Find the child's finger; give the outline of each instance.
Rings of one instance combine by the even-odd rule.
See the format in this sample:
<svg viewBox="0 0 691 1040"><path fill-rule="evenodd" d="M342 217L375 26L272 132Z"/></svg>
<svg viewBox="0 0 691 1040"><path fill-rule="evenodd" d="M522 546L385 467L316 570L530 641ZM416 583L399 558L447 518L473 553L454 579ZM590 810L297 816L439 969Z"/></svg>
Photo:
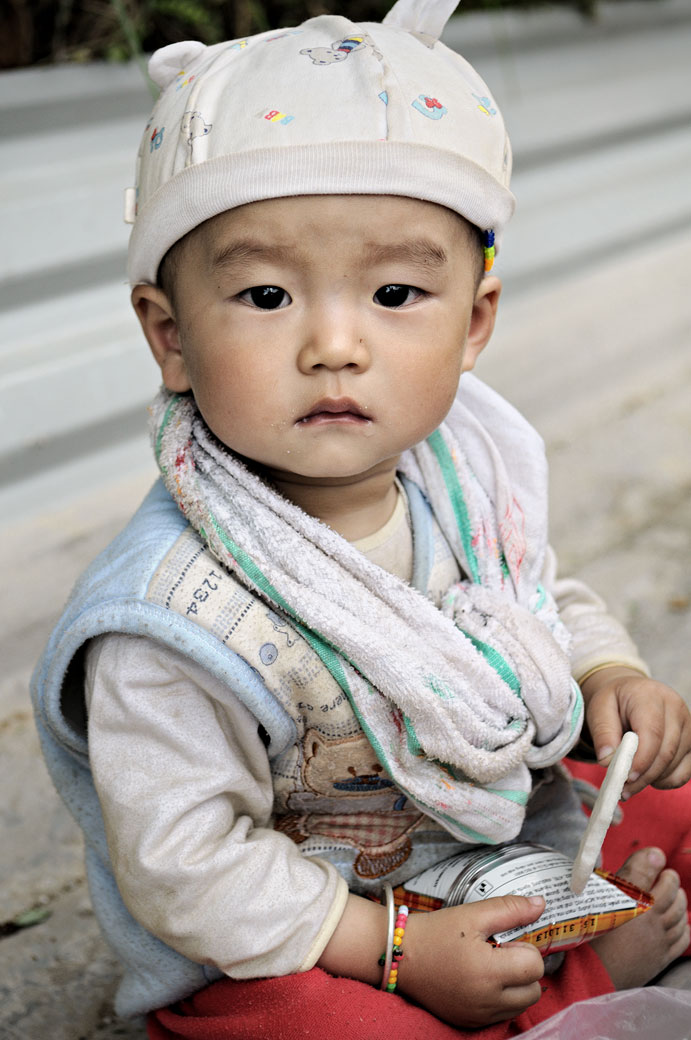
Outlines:
<svg viewBox="0 0 691 1040"><path fill-rule="evenodd" d="M537 980L529 984L505 987L500 998L501 1006L503 1010L511 1012L512 1016L518 1014L530 1006L538 1002L542 994L540 983Z"/></svg>
<svg viewBox="0 0 691 1040"><path fill-rule="evenodd" d="M672 705L667 712L665 728L665 737L652 767L640 778L643 782L652 784L659 788L671 788L683 786L691 777L691 718L686 708L680 712Z"/></svg>
<svg viewBox="0 0 691 1040"><path fill-rule="evenodd" d="M540 896L528 897L511 894L506 896L491 898L472 905L477 914L477 927L482 937L486 939L498 932L500 932L531 923L537 919L544 910L546 901Z"/></svg>
<svg viewBox="0 0 691 1040"><path fill-rule="evenodd" d="M518 988L532 985L544 976L544 959L535 946L528 942L517 940L497 948L493 953L494 958L501 957L501 976L505 988Z"/></svg>
<svg viewBox="0 0 691 1040"><path fill-rule="evenodd" d="M641 775L653 766L653 762L666 760L666 765L670 762L678 745L680 736L680 724L666 711L663 703L649 705L637 698L626 705L626 717L630 728L639 733L639 746L632 767Z"/></svg>
<svg viewBox="0 0 691 1040"><path fill-rule="evenodd" d="M639 746L631 768L630 779L625 788L626 795L635 794L649 784L656 782L674 771L687 750L686 741L682 741L683 727L681 723L671 712L667 711L660 705L655 713L644 705L636 705L629 714L629 726L639 735Z"/></svg>
<svg viewBox="0 0 691 1040"><path fill-rule="evenodd" d="M588 711L588 727L598 763L604 766L608 765L623 736L623 727L616 695L613 691L610 696L601 696L593 700L592 709Z"/></svg>
<svg viewBox="0 0 691 1040"><path fill-rule="evenodd" d="M634 762L624 791L628 795L632 795L643 789L650 784L658 783L675 769L679 756L684 756L677 740L674 746L670 747L670 741L666 739L655 752L649 765L645 769L645 759L643 763Z"/></svg>
<svg viewBox="0 0 691 1040"><path fill-rule="evenodd" d="M672 789L684 786L691 778L691 751L687 751L683 747L669 768L666 770L652 782L652 786L661 789Z"/></svg>

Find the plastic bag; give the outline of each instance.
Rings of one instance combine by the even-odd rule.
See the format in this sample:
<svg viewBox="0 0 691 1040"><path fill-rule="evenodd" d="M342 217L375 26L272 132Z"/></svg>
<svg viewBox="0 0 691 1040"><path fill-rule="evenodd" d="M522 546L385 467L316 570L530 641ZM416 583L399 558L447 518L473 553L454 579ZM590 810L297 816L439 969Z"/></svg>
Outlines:
<svg viewBox="0 0 691 1040"><path fill-rule="evenodd" d="M691 1040L691 991L650 986L607 994L574 1004L521 1035L521 1040L629 1040L633 1038L661 1040Z"/></svg>

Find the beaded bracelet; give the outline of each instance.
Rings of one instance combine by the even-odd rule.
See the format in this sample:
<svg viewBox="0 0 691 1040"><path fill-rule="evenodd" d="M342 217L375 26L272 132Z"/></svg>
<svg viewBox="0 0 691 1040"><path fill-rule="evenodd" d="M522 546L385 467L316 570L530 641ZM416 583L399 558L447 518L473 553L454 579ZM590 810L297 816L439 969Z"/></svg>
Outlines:
<svg viewBox="0 0 691 1040"><path fill-rule="evenodd" d="M398 965L403 956L402 946L409 910L406 905L401 905L394 923L394 901L392 887L387 884L384 888L386 899L388 918L387 945L385 953L380 957L379 963L383 968L380 989L389 992L395 992L398 976Z"/></svg>
<svg viewBox="0 0 691 1040"><path fill-rule="evenodd" d="M398 976L398 964L403 957L403 953L402 946L409 910L406 905L401 905L395 925L392 949L392 966L389 973L388 982L385 989L389 992L394 992L396 988Z"/></svg>

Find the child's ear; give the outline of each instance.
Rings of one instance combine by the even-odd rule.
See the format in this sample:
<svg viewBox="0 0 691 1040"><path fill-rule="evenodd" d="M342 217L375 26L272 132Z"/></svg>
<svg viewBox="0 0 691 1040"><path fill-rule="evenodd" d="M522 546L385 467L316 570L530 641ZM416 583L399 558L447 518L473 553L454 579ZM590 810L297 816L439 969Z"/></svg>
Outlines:
<svg viewBox="0 0 691 1040"><path fill-rule="evenodd" d="M191 388L185 362L181 350L178 326L171 303L163 291L157 287L146 284L139 284L133 289L131 300L153 355L161 370L164 385L171 391L182 393Z"/></svg>
<svg viewBox="0 0 691 1040"><path fill-rule="evenodd" d="M485 275L481 281L477 291L470 322L466 343L463 361L463 371L470 371L474 366L480 354L490 339L494 329L498 304L502 286L499 277L492 275Z"/></svg>

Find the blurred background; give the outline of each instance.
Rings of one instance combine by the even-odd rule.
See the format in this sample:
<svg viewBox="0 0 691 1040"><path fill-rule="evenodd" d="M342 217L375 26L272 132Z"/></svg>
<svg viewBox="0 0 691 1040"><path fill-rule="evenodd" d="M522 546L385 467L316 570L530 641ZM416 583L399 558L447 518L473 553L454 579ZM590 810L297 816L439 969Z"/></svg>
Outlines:
<svg viewBox="0 0 691 1040"><path fill-rule="evenodd" d="M135 153L153 100L144 57L153 48L182 38L210 42L294 23L330 9L359 20L380 19L390 4L236 0L5 0L0 9L0 515L0 661L0 881L0 1037L25 1040L142 1037L141 1028L113 1021L110 1001L118 971L97 931L85 892L80 837L50 785L38 753L27 691L30 672L77 574L126 521L155 476L146 434L146 404L157 387L157 373L131 311L124 273L128 231L122 220L122 190L133 183ZM496 268L505 283L497 330L477 372L521 409L546 438L552 477L552 537L564 569L589 581L631 629L655 674L691 697L691 351L691 76L691 4L686 0L601 0L574 4L468 3L448 25L443 41L468 57L488 83L509 127L515 155L513 187L519 203Z"/></svg>
<svg viewBox="0 0 691 1040"><path fill-rule="evenodd" d="M0 69L56 62L125 61L170 43L185 39L197 39L210 44L284 26L295 26L308 18L327 13L345 13L353 21L380 21L392 5L386 0L351 0L345 5L333 0L156 0L6 0L0 19ZM477 10L526 9L542 6L534 0L463 0L463 13ZM597 0L561 0L563 6L569 7L588 17L595 17Z"/></svg>

